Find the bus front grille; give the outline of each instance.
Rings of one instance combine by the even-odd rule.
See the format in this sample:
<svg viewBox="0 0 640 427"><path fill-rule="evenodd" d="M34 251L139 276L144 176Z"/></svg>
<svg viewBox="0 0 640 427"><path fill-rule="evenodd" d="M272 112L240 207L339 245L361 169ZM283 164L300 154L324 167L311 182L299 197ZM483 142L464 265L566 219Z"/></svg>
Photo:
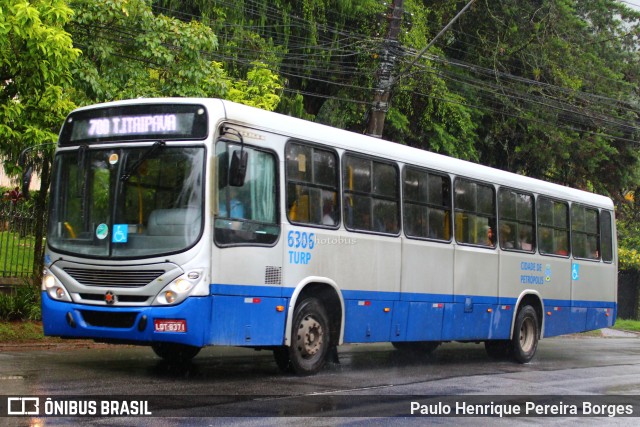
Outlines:
<svg viewBox="0 0 640 427"><path fill-rule="evenodd" d="M83 319L89 326L98 327L102 327L123 328L127 329L133 327L138 313L133 312L129 313L125 312L109 312L86 310L80 310Z"/></svg>
<svg viewBox="0 0 640 427"><path fill-rule="evenodd" d="M79 283L88 286L115 287L142 287L152 282L165 273L165 270L145 270L133 271L109 269L107 270L74 268L66 267L62 269Z"/></svg>

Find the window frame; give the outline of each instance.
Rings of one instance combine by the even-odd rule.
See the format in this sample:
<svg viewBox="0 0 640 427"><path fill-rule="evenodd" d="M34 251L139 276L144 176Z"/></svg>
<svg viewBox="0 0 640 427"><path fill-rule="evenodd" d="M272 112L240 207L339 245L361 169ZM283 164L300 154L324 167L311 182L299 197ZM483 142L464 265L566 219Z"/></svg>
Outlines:
<svg viewBox="0 0 640 427"><path fill-rule="evenodd" d="M540 255L562 258L568 258L572 256L571 237L571 214L569 201L541 194L538 194L535 200L536 206L536 228L537 250ZM539 210L542 205L539 199L546 199L554 203L558 203L566 206L567 217L566 222L567 228L565 229L559 228L552 224L550 225L541 223L541 216ZM542 227L552 229L552 231L562 230L566 230L567 234L567 254L560 254L553 252L542 252L542 239L540 235Z"/></svg>
<svg viewBox="0 0 640 427"><path fill-rule="evenodd" d="M499 186L496 196L497 212L497 230L498 234L497 243L501 250L521 253L534 254L538 251L537 228L537 207L536 198L534 193L519 189L506 186ZM502 246L501 236L502 222L500 196L500 193L504 191L508 191L516 193L516 195L523 195L531 197L532 205L531 225L532 229L532 250L527 250L515 248L507 248ZM516 218L507 218L508 222L514 222L520 225L527 224L526 222L520 221L517 217L518 215L516 211ZM517 208L517 201L516 203L516 210Z"/></svg>
<svg viewBox="0 0 640 427"><path fill-rule="evenodd" d="M285 208L285 216L290 224L298 226L335 230L339 229L342 223L342 210L341 167L341 159L339 153L331 147L324 145L296 139L289 139L286 143L284 149L284 166L285 192L284 196ZM316 151L316 149L331 153L334 157L336 166L335 171L336 185L335 189L336 195L336 212L337 216L335 225L329 225L320 223L295 221L290 218L288 206L288 188L290 183L323 190L324 189L329 190L328 186L320 184L306 182L295 180L290 180L289 176L287 160L287 153L292 144L295 144L309 148ZM313 168L313 152L312 150L311 167Z"/></svg>
<svg viewBox="0 0 640 427"><path fill-rule="evenodd" d="M600 226L600 259L605 263L612 264L615 258L614 243L615 239L613 238L614 234L614 230L613 221L614 217L613 212L605 209L600 209L599 228ZM603 214L605 214L609 217L608 226L609 236L609 240L608 244L610 251L610 259L604 257L603 242L603 235L604 235L602 226L603 222Z"/></svg>
<svg viewBox="0 0 640 427"><path fill-rule="evenodd" d="M402 191L401 196L402 220L403 235L410 239L443 243L451 243L454 238L453 225L454 221L453 192L453 181L450 175L444 172L439 171L409 164L405 164L401 170L400 183ZM405 185L406 172L410 169L419 173L424 173L428 175L435 175L446 179L449 186L448 206L442 206L430 202L412 201L408 200L406 196ZM407 209L407 204L423 207L429 209L439 209L449 213L449 225L448 229L449 239L440 239L436 238L412 235L407 233L407 219L406 215Z"/></svg>
<svg viewBox="0 0 640 427"><path fill-rule="evenodd" d="M587 261L598 262L602 259L601 248L601 236L600 211L598 208L576 202L571 204L571 241L572 255L576 259ZM586 210L595 211L596 215L596 222L597 232L593 233L574 229L574 222L573 217L574 207L577 207L586 212ZM574 241L574 233L578 235L591 236L591 237L596 236L597 248L597 252L598 256L596 258L577 256L575 252L576 245Z"/></svg>
<svg viewBox="0 0 640 427"><path fill-rule="evenodd" d="M341 183L342 213L343 223L346 230L353 232L397 237L401 235L402 229L402 201L400 168L396 161L384 159L354 151L345 151L342 156L341 161L341 175L340 179ZM348 215L346 211L348 205L344 201L348 195L367 197L373 200L394 201L396 204L397 232L393 233L384 232L373 229L365 229L352 227L347 221ZM369 162L372 166L374 162L393 167L396 177L395 187L396 195L395 199L388 197L373 194L373 168L370 169L372 173L370 181L369 192L357 190L348 190L344 180L347 167L347 160L349 157ZM371 206L370 211L372 223L375 219L373 216L373 206Z"/></svg>
<svg viewBox="0 0 640 427"><path fill-rule="evenodd" d="M223 142L227 144L242 145L246 148L273 155L274 161L274 168L275 172L274 179L276 195L275 196L275 202L276 208L275 215L276 221L272 224L278 227L278 234L272 243L239 242L223 243L219 242L216 235L216 222L218 219L218 206L213 206L215 214L212 217L212 221L211 238L216 246L220 248L239 247L273 247L277 246L282 236L281 206L280 169L280 158L275 150L261 146L243 143L239 141L222 136L214 140L212 145L213 149L213 158L217 165L218 156L217 151L217 144ZM214 186L213 190L217 196L211 199L217 204L219 203L220 191L218 187L218 168L216 165L215 170L216 177L213 177L212 185ZM257 221L242 219L234 219L234 221L241 222L250 222L257 223Z"/></svg>
<svg viewBox="0 0 640 427"><path fill-rule="evenodd" d="M496 228L498 215L497 208L497 197L496 184L463 176L456 176L453 181L452 192L453 216L453 231L455 242L460 245L469 246L487 249L495 251L498 246L497 241L497 235ZM460 208L458 208L456 201L456 187L459 181L466 181L473 184L491 188L493 195L493 216L491 217L484 214L480 214L476 206L476 211L472 211ZM493 228L492 232L493 236L493 245L482 244L460 241L456 236L457 233L456 216L458 212L472 214L477 217L488 218L491 225L491 218L493 218ZM490 224L488 228L492 228Z"/></svg>

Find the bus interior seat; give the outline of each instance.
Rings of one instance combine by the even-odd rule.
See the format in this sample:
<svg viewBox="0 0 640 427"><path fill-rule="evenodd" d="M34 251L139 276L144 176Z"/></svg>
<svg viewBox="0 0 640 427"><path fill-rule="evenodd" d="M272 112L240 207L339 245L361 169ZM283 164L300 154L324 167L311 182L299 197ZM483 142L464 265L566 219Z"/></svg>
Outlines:
<svg viewBox="0 0 640 427"><path fill-rule="evenodd" d="M199 229L200 221L200 216L199 209L195 208L179 208L177 209L158 209L151 212L148 223L147 230L147 234L153 236L182 236L186 234L191 234Z"/></svg>

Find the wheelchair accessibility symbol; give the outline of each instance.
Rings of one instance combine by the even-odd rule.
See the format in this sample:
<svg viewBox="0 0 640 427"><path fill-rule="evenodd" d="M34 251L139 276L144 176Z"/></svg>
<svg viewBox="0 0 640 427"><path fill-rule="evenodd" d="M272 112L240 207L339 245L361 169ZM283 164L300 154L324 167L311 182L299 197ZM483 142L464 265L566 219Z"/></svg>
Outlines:
<svg viewBox="0 0 640 427"><path fill-rule="evenodd" d="M576 281L579 280L579 264L574 264L576 263L572 264L572 280Z"/></svg>
<svg viewBox="0 0 640 427"><path fill-rule="evenodd" d="M127 243L128 239L128 224L114 224L113 226L112 243Z"/></svg>

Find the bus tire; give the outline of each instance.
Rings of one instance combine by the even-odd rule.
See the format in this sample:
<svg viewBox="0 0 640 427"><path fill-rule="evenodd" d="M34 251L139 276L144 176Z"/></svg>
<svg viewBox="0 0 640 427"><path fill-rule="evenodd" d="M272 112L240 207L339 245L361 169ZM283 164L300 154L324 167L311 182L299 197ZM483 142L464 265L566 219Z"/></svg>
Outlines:
<svg viewBox="0 0 640 427"><path fill-rule="evenodd" d="M294 313L292 327L291 345L288 349L290 366L286 364L286 367L298 375L311 375L316 373L324 367L327 359L330 341L330 333L328 317L322 304L317 298L306 298L296 308Z"/></svg>
<svg viewBox="0 0 640 427"><path fill-rule="evenodd" d="M157 356L168 362L175 363L182 363L187 362L194 358L202 348L183 344L173 343L159 342L157 343L153 343L151 347Z"/></svg>
<svg viewBox="0 0 640 427"><path fill-rule="evenodd" d="M510 356L511 350L511 342L508 340L490 340L485 342L485 348L486 352L490 358L495 359L504 359Z"/></svg>
<svg viewBox="0 0 640 427"><path fill-rule="evenodd" d="M422 341L410 342L404 341L402 342L392 342L393 347L397 350L415 354L429 355L430 354L437 349L437 348L441 343L438 341Z"/></svg>
<svg viewBox="0 0 640 427"><path fill-rule="evenodd" d="M526 305L518 312L515 323L512 340L511 339L512 354L515 360L520 363L528 363L534 357L538 344L540 333L539 329L538 316L535 309L531 305Z"/></svg>

